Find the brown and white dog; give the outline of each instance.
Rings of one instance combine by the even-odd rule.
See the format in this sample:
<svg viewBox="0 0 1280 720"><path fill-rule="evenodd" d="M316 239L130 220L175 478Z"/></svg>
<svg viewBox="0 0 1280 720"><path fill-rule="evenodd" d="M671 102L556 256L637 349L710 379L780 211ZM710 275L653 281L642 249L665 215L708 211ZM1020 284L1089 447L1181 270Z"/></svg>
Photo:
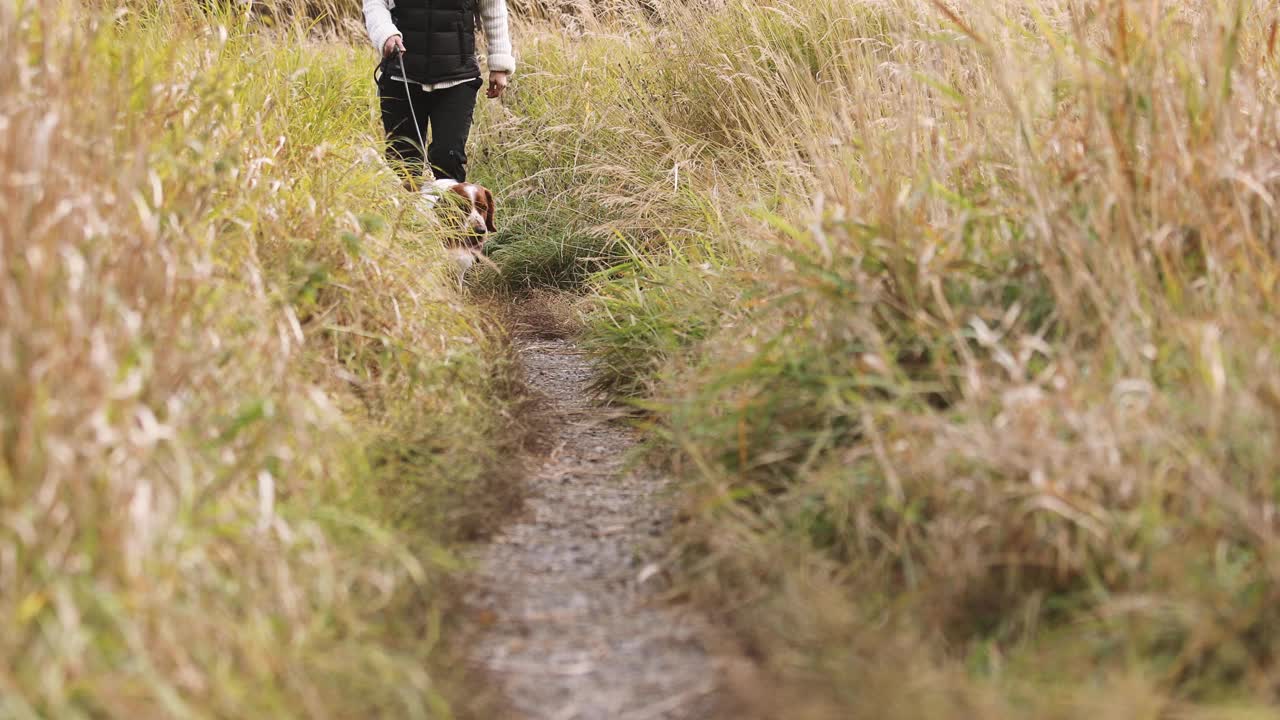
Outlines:
<svg viewBox="0 0 1280 720"><path fill-rule="evenodd" d="M494 219L496 206L492 192L478 183L460 182L450 179L438 179L421 190L430 207L439 206L444 215L446 230L445 244L457 264L459 284L461 288L466 272L478 261L487 264L497 270L497 266L484 255L483 246L487 235L497 231Z"/></svg>

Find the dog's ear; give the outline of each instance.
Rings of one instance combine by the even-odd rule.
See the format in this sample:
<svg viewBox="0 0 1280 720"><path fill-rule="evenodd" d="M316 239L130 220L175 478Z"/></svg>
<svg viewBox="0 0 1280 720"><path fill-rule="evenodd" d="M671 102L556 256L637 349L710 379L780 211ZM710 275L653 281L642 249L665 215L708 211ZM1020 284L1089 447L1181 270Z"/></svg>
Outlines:
<svg viewBox="0 0 1280 720"><path fill-rule="evenodd" d="M492 192L485 188L484 192L485 198L485 210L484 217L487 233L496 233L497 230L494 219L495 213L495 201Z"/></svg>

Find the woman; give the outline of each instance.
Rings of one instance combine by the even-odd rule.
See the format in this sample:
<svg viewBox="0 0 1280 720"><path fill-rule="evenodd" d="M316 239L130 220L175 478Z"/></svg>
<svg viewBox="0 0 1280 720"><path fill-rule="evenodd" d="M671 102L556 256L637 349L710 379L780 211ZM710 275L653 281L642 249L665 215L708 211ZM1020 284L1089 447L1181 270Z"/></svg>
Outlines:
<svg viewBox="0 0 1280 720"><path fill-rule="evenodd" d="M505 0L364 0L364 13L369 37L384 58L379 83L382 120L389 141L387 151L390 160L403 163L410 188L422 182L423 158L419 138L431 137L426 154L434 177L466 182L466 148L478 91L483 83L476 51L476 16L478 11L488 45L489 98L501 98L515 65L511 47ZM415 112L418 126L414 127Z"/></svg>

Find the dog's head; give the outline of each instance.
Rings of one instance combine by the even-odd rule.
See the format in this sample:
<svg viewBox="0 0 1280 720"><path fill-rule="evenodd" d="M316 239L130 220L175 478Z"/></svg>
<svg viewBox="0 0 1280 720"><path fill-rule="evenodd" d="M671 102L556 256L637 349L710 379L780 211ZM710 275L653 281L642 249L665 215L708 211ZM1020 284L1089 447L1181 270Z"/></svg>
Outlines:
<svg viewBox="0 0 1280 720"><path fill-rule="evenodd" d="M466 233L474 235L482 235L490 233L496 233L497 229L494 221L495 203L492 192L483 186L475 183L458 183L448 189L461 199L460 208L464 214L462 229Z"/></svg>

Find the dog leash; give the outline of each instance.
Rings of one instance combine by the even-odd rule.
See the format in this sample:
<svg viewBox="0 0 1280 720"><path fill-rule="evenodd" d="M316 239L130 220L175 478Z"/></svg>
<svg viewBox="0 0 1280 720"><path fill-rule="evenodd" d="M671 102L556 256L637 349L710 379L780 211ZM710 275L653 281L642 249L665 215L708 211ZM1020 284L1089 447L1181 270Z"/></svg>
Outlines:
<svg viewBox="0 0 1280 720"><path fill-rule="evenodd" d="M403 61L404 52L400 51L397 55L401 68L401 78L404 84L406 92L406 99L409 105L414 126L423 158L424 172L424 179L428 173L429 169L426 154L426 145L424 141L414 105L412 100L410 86Z"/></svg>
<svg viewBox="0 0 1280 720"><path fill-rule="evenodd" d="M425 142L421 132L421 128L416 113L416 109L412 100L412 95L410 85L403 61L403 51L398 51L396 55L401 68L400 76L405 88L407 102L410 108L411 116L421 152L424 169L424 178L431 174L427 159L427 151ZM387 56L379 64L378 68L384 75L387 71L386 65L391 56Z"/></svg>

